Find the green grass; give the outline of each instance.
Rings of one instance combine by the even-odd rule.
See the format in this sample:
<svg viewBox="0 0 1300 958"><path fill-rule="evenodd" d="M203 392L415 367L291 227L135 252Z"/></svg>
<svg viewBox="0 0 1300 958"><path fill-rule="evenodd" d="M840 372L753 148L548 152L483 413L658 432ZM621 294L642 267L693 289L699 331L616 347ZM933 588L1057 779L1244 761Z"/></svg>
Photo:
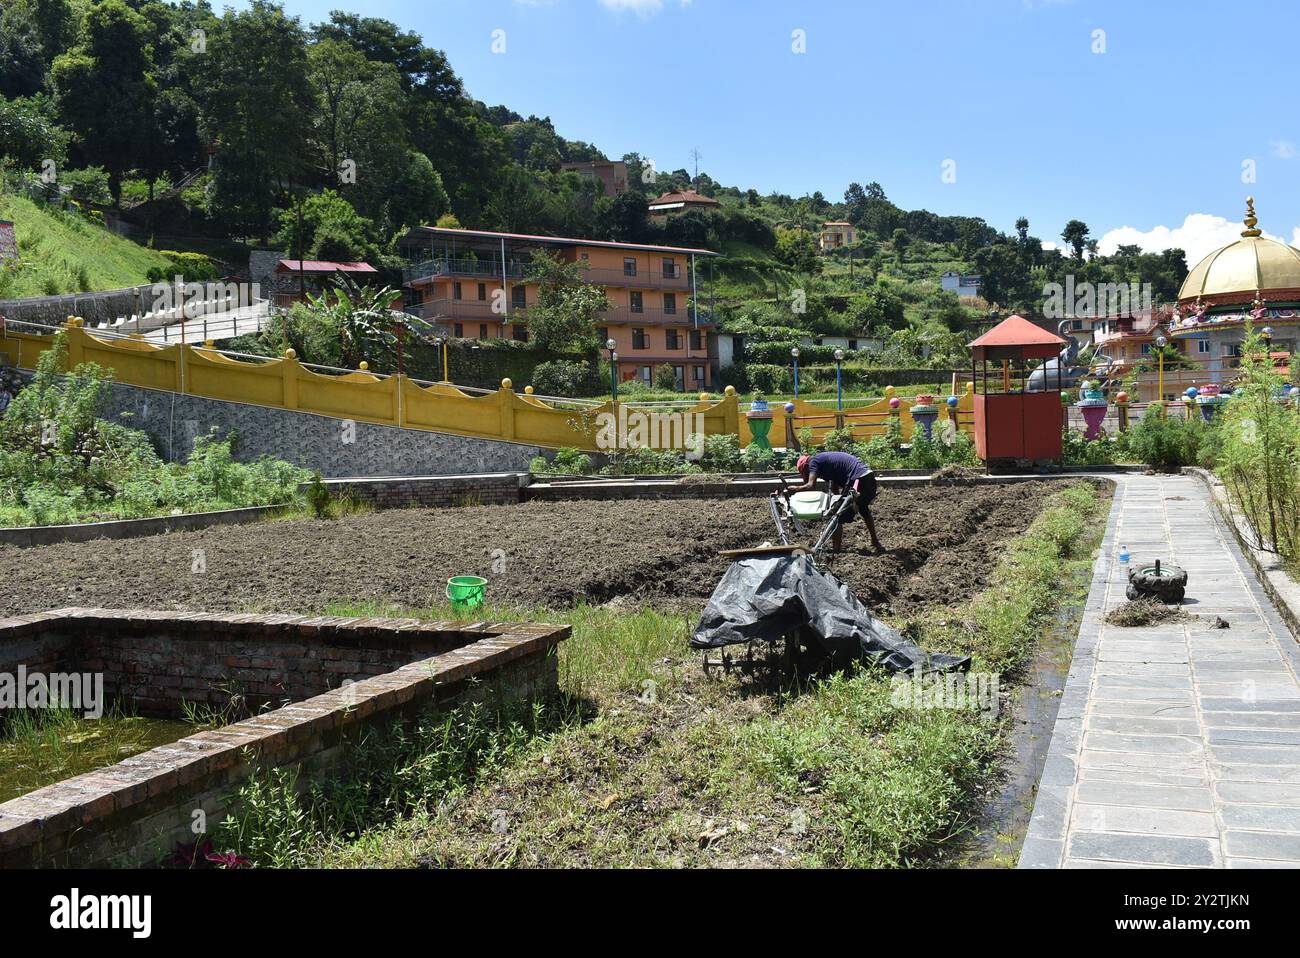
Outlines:
<svg viewBox="0 0 1300 958"><path fill-rule="evenodd" d="M573 624L573 637L559 646L562 698L535 711L495 716L481 712L431 718L398 748L392 732L355 756L358 773L300 797L289 779L261 779L243 796L252 811L229 826L240 850L260 863L355 867L450 866L904 866L934 864L961 837L994 773L1010 717L1005 708L997 721L959 709L910 709L893 704L890 677L868 669L803 683L742 669L706 678L686 643L695 615L654 610L601 607L566 610L494 608L474 612L476 620L525 618ZM928 649L972 654L975 671L998 673L1004 690L1017 683L1040 635L1058 610L1071 566L1088 562L1099 535L1102 496L1083 483L1053 497L1024 535L1009 543L986 590L964 606L933 609L908 627ZM346 603L322 611L349 616L412 614L436 620L452 617L447 606L400 610L376 603Z"/></svg>
<svg viewBox="0 0 1300 958"><path fill-rule="evenodd" d="M168 267L168 260L156 252L122 237L73 213L55 210L11 194L0 194L0 219L13 220L20 253L19 265L0 270L0 298L18 298L119 288L146 283L150 267Z"/></svg>

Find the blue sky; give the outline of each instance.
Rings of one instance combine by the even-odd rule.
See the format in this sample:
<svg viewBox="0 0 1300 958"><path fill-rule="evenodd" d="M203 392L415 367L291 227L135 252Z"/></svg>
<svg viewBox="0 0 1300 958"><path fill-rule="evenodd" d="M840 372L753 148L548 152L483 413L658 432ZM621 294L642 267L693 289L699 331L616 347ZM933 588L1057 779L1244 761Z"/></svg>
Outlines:
<svg viewBox="0 0 1300 958"><path fill-rule="evenodd" d="M818 190L838 200L849 182L879 181L896 204L948 214L980 215L1009 233L1018 215L1027 215L1036 236L1054 240L1070 217L1083 219L1105 246L1127 241L1152 249L1178 242L1191 258L1235 237L1247 194L1253 194L1266 232L1293 242L1300 224L1300 119L1294 106L1296 40L1300 9L1292 0L905 0L806 0L287 0L286 9L313 23L336 7L392 20L445 52L473 97L551 119L564 136L593 142L610 156L639 151L662 169L689 168L692 146L702 153L701 168L724 184L797 194ZM504 30L505 52L492 52L495 30ZM806 53L793 52L795 30L806 38ZM947 160L954 162L955 183L941 178ZM1253 162L1254 183L1242 182L1245 161Z"/></svg>

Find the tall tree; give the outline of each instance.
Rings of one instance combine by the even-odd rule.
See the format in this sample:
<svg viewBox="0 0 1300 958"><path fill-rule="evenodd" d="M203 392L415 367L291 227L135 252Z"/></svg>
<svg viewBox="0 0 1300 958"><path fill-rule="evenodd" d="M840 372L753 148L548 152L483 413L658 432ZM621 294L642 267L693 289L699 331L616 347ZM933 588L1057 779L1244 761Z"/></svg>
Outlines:
<svg viewBox="0 0 1300 958"><path fill-rule="evenodd" d="M1061 234L1061 238L1071 246L1076 260L1082 260L1083 252L1088 241L1089 229L1085 223L1077 219L1072 219L1066 225Z"/></svg>
<svg viewBox="0 0 1300 958"><path fill-rule="evenodd" d="M238 12L228 9L207 42L207 62L201 80L205 127L217 144L211 202L231 231L246 236L266 237L274 221L274 211L281 192L301 185L311 174L305 162L313 101L308 75L304 33L298 20L285 15L282 8L264 0L254 0L249 10Z"/></svg>
<svg viewBox="0 0 1300 958"><path fill-rule="evenodd" d="M152 52L149 23L120 0L103 0L88 10L82 32L83 45L55 59L52 71L61 111L75 135L77 152L86 163L102 166L109 174L109 186L115 205L120 201L123 173L135 167L144 151L151 148L157 87L150 75Z"/></svg>

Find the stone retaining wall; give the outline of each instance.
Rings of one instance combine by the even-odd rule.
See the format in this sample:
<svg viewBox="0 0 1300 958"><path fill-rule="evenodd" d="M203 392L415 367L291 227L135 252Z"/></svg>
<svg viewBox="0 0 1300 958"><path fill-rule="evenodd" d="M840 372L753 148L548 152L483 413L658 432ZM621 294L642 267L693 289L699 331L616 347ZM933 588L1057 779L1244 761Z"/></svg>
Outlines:
<svg viewBox="0 0 1300 958"><path fill-rule="evenodd" d="M106 688L129 694L146 688L141 703L173 714L180 697L219 699L240 675L260 691L252 699L309 697L218 729L199 733L0 804L0 867L137 866L155 864L179 843L194 843L235 809L233 796L254 771L275 767L297 769L301 782L334 769L367 732L433 709L447 709L471 700L495 705L553 695L557 688L555 646L570 634L570 628L526 623L460 625L403 619L233 615L90 609L70 609L0 620L0 670L80 671L95 666L104 669Z"/></svg>
<svg viewBox="0 0 1300 958"><path fill-rule="evenodd" d="M336 418L312 413L190 396L115 383L106 388L100 415L147 432L168 461L186 462L195 438L216 428L220 435L237 432L236 458L245 462L269 455L318 472L325 478L356 476L376 477L479 474L506 471L526 471L531 460L543 452L536 446Z"/></svg>

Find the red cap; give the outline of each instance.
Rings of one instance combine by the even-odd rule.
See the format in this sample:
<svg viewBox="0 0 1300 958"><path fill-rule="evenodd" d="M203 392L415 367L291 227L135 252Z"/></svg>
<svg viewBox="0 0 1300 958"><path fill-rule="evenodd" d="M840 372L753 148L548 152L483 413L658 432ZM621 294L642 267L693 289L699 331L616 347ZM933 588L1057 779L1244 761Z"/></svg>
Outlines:
<svg viewBox="0 0 1300 958"><path fill-rule="evenodd" d="M810 460L810 456L806 455L801 455L796 462L796 469L806 480L808 473L808 464Z"/></svg>

